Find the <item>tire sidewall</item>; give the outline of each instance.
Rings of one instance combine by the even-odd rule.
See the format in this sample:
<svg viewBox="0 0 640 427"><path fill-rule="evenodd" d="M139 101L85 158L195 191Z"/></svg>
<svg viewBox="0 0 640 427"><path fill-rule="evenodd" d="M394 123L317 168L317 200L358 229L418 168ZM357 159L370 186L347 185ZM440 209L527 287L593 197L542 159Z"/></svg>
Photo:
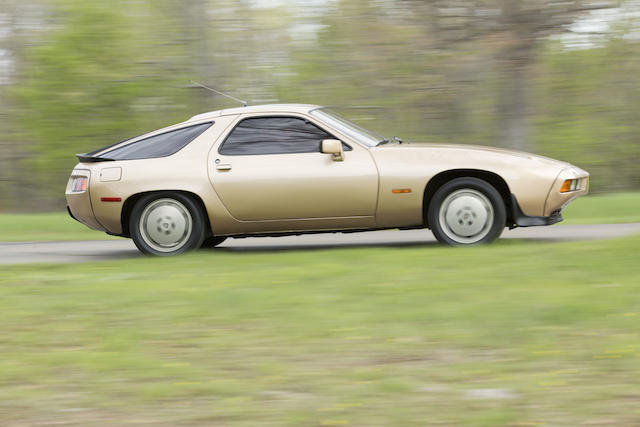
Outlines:
<svg viewBox="0 0 640 427"><path fill-rule="evenodd" d="M490 184L480 179L471 177L455 178L441 186L436 192L430 202L427 213L428 221L430 227L437 240L443 243L454 246L462 246L475 245L492 242L499 237L504 229L506 222L506 211L505 204L501 196L495 188ZM448 195L457 190L466 188L473 189L482 193L488 198L492 205L494 214L493 223L488 233L481 239L476 242L470 243L459 242L449 237L443 230L440 223L439 212L442 204Z"/></svg>
<svg viewBox="0 0 640 427"><path fill-rule="evenodd" d="M131 236L137 248L143 253L148 255L165 256L172 256L199 248L204 240L206 220L201 207L190 197L181 193L159 192L142 196L135 204L129 219L129 228ZM191 233L186 243L182 246L174 251L166 252L159 251L150 246L143 238L139 226L140 218L146 206L158 199L172 199L181 203L190 212L192 224Z"/></svg>

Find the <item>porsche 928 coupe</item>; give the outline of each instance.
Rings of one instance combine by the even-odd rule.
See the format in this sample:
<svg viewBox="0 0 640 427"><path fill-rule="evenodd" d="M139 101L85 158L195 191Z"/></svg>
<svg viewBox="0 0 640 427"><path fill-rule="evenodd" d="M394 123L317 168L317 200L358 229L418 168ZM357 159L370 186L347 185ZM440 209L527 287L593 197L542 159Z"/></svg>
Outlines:
<svg viewBox="0 0 640 427"><path fill-rule="evenodd" d="M267 236L323 232L346 232L397 228L404 229L429 228L440 242L451 245L471 245L495 241L506 228L551 225L562 220L562 210L572 200L587 193L589 174L571 164L527 153L480 146L404 143L397 139L388 140L351 122L329 110L316 105L276 104L226 109L197 115L186 121L77 156L79 161L71 173L65 192L70 216L93 229L132 239L142 253L162 256L173 255L204 246L217 246L229 237Z"/></svg>

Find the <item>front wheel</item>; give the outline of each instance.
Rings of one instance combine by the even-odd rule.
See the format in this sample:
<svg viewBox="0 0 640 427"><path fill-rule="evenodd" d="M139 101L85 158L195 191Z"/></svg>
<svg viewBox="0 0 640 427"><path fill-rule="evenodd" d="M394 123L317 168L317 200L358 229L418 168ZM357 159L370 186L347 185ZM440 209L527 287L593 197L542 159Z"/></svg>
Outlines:
<svg viewBox="0 0 640 427"><path fill-rule="evenodd" d="M491 242L500 236L505 226L506 220L506 211L504 201L496 189L485 181L475 178L468 177L455 179L445 184L436 191L428 207L428 219L431 229L437 240L443 243L456 246L479 244Z"/></svg>
<svg viewBox="0 0 640 427"><path fill-rule="evenodd" d="M187 196L179 193L157 193L144 196L136 202L130 217L130 226L131 236L138 249L145 254L161 256L170 256L198 248L202 244L205 233L205 218L201 208L194 200Z"/></svg>

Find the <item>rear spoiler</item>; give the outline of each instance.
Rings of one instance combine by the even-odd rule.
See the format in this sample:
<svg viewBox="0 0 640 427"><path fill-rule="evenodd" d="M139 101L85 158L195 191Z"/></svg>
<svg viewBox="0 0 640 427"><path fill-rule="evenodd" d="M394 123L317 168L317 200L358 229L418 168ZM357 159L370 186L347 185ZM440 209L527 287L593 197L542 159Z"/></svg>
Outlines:
<svg viewBox="0 0 640 427"><path fill-rule="evenodd" d="M76 154L77 159L78 157L79 162L86 163L102 162L109 161L115 161L115 159L108 158L96 156L91 155L91 153L85 153L81 154Z"/></svg>

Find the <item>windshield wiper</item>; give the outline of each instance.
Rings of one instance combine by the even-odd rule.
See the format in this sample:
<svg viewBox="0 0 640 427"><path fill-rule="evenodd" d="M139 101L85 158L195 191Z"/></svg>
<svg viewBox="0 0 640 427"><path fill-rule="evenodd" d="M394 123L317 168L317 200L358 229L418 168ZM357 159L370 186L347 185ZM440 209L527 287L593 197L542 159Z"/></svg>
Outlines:
<svg viewBox="0 0 640 427"><path fill-rule="evenodd" d="M389 139L385 138L383 139L376 144L376 146L380 146L386 144L390 142Z"/></svg>

